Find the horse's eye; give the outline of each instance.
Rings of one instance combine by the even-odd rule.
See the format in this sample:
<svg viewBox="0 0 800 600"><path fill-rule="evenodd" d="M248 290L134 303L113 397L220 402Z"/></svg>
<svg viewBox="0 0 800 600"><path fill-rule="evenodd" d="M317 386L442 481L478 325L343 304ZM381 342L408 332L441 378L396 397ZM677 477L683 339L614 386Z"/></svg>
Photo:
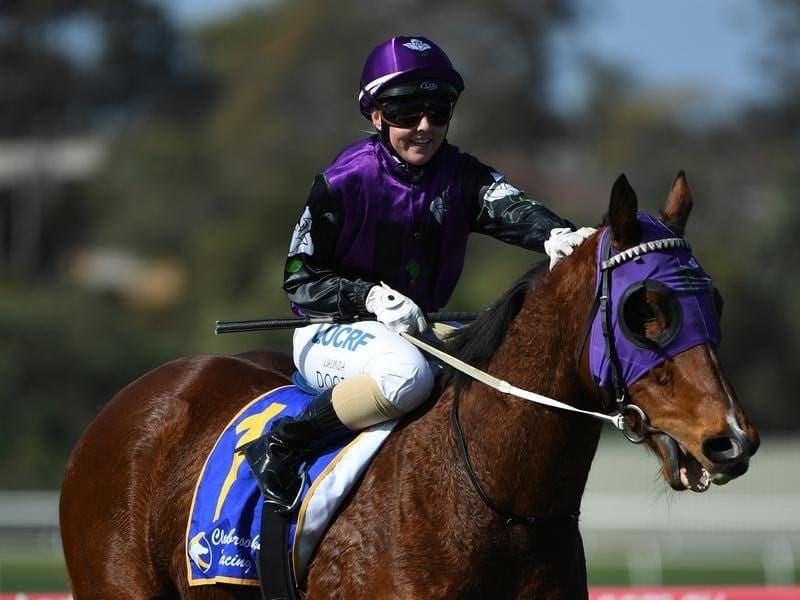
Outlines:
<svg viewBox="0 0 800 600"><path fill-rule="evenodd" d="M623 318L625 324L631 332L639 336L647 337L647 324L658 321L658 306L648 300L645 288L641 288L635 292L625 301L623 309Z"/></svg>
<svg viewBox="0 0 800 600"><path fill-rule="evenodd" d="M635 318L639 319L646 323L657 321L661 313L661 311L657 303L646 297L642 294L632 300L630 308L631 313L635 313Z"/></svg>
<svg viewBox="0 0 800 600"><path fill-rule="evenodd" d="M677 334L682 322L680 306L672 290L660 282L652 280L645 280L632 285L624 293L621 298L621 305L619 309L620 325L626 336L639 347L666 346Z"/></svg>

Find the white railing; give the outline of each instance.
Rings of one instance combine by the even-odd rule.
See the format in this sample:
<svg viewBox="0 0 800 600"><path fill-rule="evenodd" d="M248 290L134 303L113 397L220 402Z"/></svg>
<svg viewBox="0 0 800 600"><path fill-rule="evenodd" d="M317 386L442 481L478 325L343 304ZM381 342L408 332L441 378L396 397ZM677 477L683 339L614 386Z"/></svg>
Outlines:
<svg viewBox="0 0 800 600"><path fill-rule="evenodd" d="M796 464L800 451L800 440L765 440L746 476L723 487L714 486L704 494L671 492L660 477L658 461L641 447L622 442L614 436L606 435L598 451L582 504L581 526L591 575L593 567L624 566L633 585L660 585L666 568L684 565L693 569L702 564L730 569L738 567L760 570L766 584L789 585L800 583L800 484ZM0 567L9 553L51 557L60 561L60 541L58 533L58 491L0 491Z"/></svg>

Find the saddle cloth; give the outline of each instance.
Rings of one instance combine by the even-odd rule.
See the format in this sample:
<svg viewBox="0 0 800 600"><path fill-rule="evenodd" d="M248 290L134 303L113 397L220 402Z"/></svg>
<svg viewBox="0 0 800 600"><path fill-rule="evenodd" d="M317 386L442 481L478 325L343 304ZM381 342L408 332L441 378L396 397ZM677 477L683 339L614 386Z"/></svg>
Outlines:
<svg viewBox="0 0 800 600"><path fill-rule="evenodd" d="M312 399L311 395L294 386L286 386L261 395L250 402L233 418L220 436L207 459L197 482L187 525L186 546L188 583L193 586L220 583L259 585L257 571L262 501L256 482L242 454L235 453L234 449L260 436L269 429L272 420L278 417L299 415ZM343 439L325 450L309 467L309 481L305 487L301 507L293 516L288 539L284 542L291 551L296 577L300 580L318 542L335 512L398 421L389 421Z"/></svg>

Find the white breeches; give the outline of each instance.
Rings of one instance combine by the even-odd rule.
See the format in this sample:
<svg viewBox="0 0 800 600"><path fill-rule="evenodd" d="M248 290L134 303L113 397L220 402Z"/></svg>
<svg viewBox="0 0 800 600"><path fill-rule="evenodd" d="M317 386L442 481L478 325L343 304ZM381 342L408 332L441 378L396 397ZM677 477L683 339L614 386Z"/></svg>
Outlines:
<svg viewBox="0 0 800 600"><path fill-rule="evenodd" d="M329 388L346 378L358 376L368 376L376 382L380 391L388 402L401 413L409 412L426 400L434 384L434 376L423 354L415 347L377 321L366 321L352 324L330 325L313 325L294 330L293 351L294 362L299 371L312 386L322 390Z"/></svg>

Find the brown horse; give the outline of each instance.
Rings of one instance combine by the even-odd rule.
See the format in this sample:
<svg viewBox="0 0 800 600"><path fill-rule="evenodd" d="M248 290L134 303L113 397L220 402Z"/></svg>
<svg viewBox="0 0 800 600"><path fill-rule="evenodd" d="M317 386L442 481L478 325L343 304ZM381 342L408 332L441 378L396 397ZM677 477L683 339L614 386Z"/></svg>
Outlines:
<svg viewBox="0 0 800 600"><path fill-rule="evenodd" d="M585 559L576 517L601 430L599 420L526 402L458 377L448 377L439 398L408 417L387 440L321 540L301 582L305 598L583 598L587 597ZM121 391L90 424L72 454L62 488L60 513L64 551L76 599L211 598L260 598L257 588L221 584L195 587L187 584L185 538L187 514L198 473L221 430L248 400L286 382L292 367L289 357L266 351L233 356L186 357L153 370ZM460 331L451 345L457 354L516 385L585 409L600 411L608 397L590 375L583 335L593 310L599 237L597 233L550 272L537 267L473 324ZM700 344L669 358L628 387L629 398L648 418L632 422L661 461L664 478L676 489L704 490L709 480L719 484L744 473L759 441L719 364L713 344ZM638 244L635 194L622 176L613 188L607 220L616 249ZM672 187L662 218L675 232L682 232L693 201L682 173ZM658 293L648 291L646 299L657 317L641 322L645 335L656 336L667 327ZM474 474L486 501L469 476L450 418L458 389L460 426ZM486 503L535 519L507 519Z"/></svg>

